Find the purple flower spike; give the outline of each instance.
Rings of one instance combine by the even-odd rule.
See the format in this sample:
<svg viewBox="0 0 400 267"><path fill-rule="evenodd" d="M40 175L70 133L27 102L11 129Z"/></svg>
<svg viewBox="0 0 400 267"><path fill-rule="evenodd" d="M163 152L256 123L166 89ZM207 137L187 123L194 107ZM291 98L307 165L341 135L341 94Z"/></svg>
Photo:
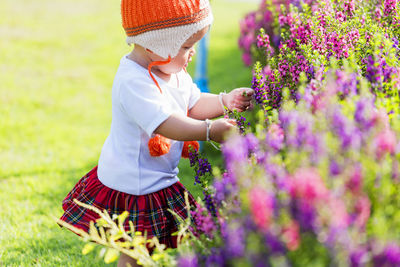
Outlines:
<svg viewBox="0 0 400 267"><path fill-rule="evenodd" d="M374 266L384 266L399 267L400 265L400 248L398 245L394 244L388 244L384 249L379 255L375 256L373 262L374 262Z"/></svg>
<svg viewBox="0 0 400 267"><path fill-rule="evenodd" d="M336 160L332 159L330 165L329 169L330 171L330 175L335 176L340 174L341 173L341 169L339 165L336 161Z"/></svg>
<svg viewBox="0 0 400 267"><path fill-rule="evenodd" d="M189 255L179 256L177 266L180 267L197 267L198 265L198 260L196 256L197 255L191 254Z"/></svg>
<svg viewBox="0 0 400 267"><path fill-rule="evenodd" d="M386 16L390 16L395 14L396 10L396 8L397 0L384 0L384 15Z"/></svg>
<svg viewBox="0 0 400 267"><path fill-rule="evenodd" d="M353 267L361 267L365 266L365 263L368 259L368 253L366 248L359 248L351 253L350 256L350 266Z"/></svg>
<svg viewBox="0 0 400 267"><path fill-rule="evenodd" d="M245 232L243 227L239 225L233 226L235 225L226 226L228 225L222 226L226 229L224 229L224 234L223 236L225 240L226 249L226 253L232 257L242 257L245 251L245 244L244 240L245 236Z"/></svg>
<svg viewBox="0 0 400 267"><path fill-rule="evenodd" d="M265 241L267 246L272 254L278 255L283 253L286 252L286 249L283 243L277 237L270 233L269 233L265 235Z"/></svg>

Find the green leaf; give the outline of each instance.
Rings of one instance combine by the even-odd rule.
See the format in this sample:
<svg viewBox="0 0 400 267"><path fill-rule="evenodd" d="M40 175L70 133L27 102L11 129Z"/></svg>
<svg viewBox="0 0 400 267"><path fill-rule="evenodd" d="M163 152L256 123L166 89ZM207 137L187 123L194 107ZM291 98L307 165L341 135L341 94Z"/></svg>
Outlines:
<svg viewBox="0 0 400 267"><path fill-rule="evenodd" d="M103 258L106 252L106 248L104 246L99 252L98 256L101 258Z"/></svg>
<svg viewBox="0 0 400 267"><path fill-rule="evenodd" d="M120 223L122 223L126 220L129 215L129 212L125 211L123 213L118 216L118 219Z"/></svg>
<svg viewBox="0 0 400 267"><path fill-rule="evenodd" d="M172 232L171 236L178 236L179 232L178 231L173 233Z"/></svg>
<svg viewBox="0 0 400 267"><path fill-rule="evenodd" d="M104 258L104 262L108 264L113 262L117 260L119 256L119 251L118 251L114 249L108 249L106 253Z"/></svg>
<svg viewBox="0 0 400 267"><path fill-rule="evenodd" d="M92 243L89 243L85 244L85 245L82 250L82 254L85 255L86 255L94 250L95 246L96 245Z"/></svg>

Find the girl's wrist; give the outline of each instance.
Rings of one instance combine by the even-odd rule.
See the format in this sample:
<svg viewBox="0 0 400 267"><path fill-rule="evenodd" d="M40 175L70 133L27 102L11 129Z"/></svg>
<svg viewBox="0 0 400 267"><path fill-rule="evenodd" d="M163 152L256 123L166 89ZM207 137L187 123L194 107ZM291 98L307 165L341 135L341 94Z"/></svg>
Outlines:
<svg viewBox="0 0 400 267"><path fill-rule="evenodd" d="M212 121L208 119L205 120L206 126L206 141L211 141L211 127Z"/></svg>
<svg viewBox="0 0 400 267"><path fill-rule="evenodd" d="M206 141L210 142L210 143L216 150L220 150L221 149L212 142L214 141L213 138L211 136L211 127L213 123L214 122L208 119L206 119L205 122L207 127L206 132Z"/></svg>
<svg viewBox="0 0 400 267"><path fill-rule="evenodd" d="M225 105L226 101L227 100L223 98L226 98L227 94L225 92L221 92L218 97L219 97L219 101L224 115L228 112L226 111L230 109Z"/></svg>

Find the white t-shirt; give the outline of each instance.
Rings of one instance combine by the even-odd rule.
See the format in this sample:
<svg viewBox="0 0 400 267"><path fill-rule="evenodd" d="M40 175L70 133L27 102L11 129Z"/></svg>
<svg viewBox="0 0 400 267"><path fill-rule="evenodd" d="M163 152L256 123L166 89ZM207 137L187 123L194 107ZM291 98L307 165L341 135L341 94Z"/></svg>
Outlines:
<svg viewBox="0 0 400 267"><path fill-rule="evenodd" d="M162 95L151 78L147 70L125 56L121 60L120 65L115 77L112 90L112 120L110 133L103 146L98 165L98 178L106 186L119 191L135 195L142 195L152 193L170 186L178 181L178 166L184 142L171 140L171 148L168 154L158 157L152 157L149 152L148 143L155 129L173 113L180 113L187 116L187 111L193 107L200 97L200 90L193 82L189 74L183 71L177 74L179 88L172 87L161 79L154 75L162 90Z"/></svg>

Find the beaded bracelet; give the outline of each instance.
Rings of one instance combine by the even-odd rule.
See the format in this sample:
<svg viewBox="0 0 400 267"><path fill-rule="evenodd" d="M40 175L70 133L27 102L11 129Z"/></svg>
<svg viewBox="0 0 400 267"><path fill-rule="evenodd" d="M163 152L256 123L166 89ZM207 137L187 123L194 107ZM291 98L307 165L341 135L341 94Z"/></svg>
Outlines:
<svg viewBox="0 0 400 267"><path fill-rule="evenodd" d="M210 137L210 132L211 124L212 122L208 119L206 119L205 122L207 127L206 132L206 141L210 141L211 140Z"/></svg>
<svg viewBox="0 0 400 267"><path fill-rule="evenodd" d="M227 94L224 92L220 92L218 98L219 96L219 101L223 110L224 115L228 114L227 113L227 109L228 110L226 106L224 105L223 100L223 96Z"/></svg>
<svg viewBox="0 0 400 267"><path fill-rule="evenodd" d="M220 150L220 149L217 145L216 146L213 142L210 137L210 132L212 121L208 119L206 119L205 122L207 127L206 132L206 141L210 143L215 149Z"/></svg>

